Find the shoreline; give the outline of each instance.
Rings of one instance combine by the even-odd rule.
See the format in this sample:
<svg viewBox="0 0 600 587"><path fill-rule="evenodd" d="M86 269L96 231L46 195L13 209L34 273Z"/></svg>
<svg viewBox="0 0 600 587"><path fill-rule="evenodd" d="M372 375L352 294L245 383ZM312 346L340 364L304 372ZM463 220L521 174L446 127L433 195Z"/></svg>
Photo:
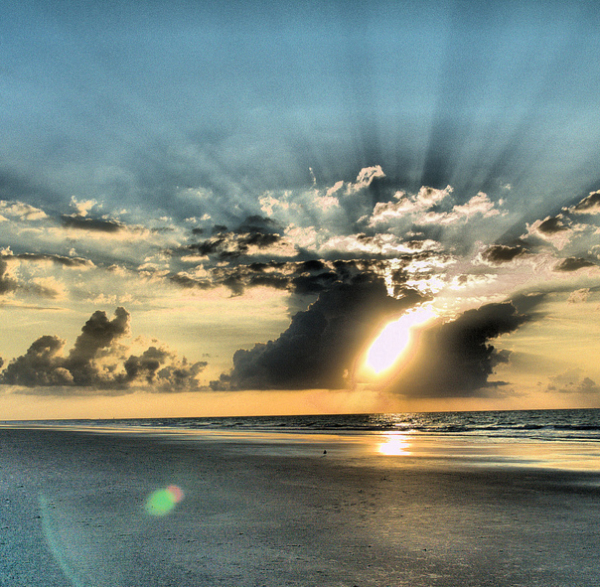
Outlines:
<svg viewBox="0 0 600 587"><path fill-rule="evenodd" d="M252 451L250 446L264 455L310 456L321 455L325 449L329 458L365 459L388 458L387 466L400 466L407 462L413 465L446 461L455 466L538 468L567 471L600 471L600 441L586 439L568 440L524 439L476 434L468 436L464 434L380 431L278 431L169 428L165 427L127 427L39 424L24 425L0 425L0 436L3 430L23 430L57 432L146 439L160 442L187 443L221 443L225 446L237 445L238 450Z"/></svg>

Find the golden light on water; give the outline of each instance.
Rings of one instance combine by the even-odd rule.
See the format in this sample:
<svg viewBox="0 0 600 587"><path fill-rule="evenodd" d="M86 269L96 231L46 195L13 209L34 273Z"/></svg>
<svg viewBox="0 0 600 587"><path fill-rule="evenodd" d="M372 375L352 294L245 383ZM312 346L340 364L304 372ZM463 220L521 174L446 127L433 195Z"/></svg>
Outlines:
<svg viewBox="0 0 600 587"><path fill-rule="evenodd" d="M388 434L383 437L385 440L378 445L377 450L380 454L388 456L396 456L409 455L410 444L407 439L407 435L401 434Z"/></svg>
<svg viewBox="0 0 600 587"><path fill-rule="evenodd" d="M436 316L430 306L419 308L405 314L400 318L386 325L367 351L365 362L365 366L377 375L381 374L394 365L411 344L411 328L421 326Z"/></svg>

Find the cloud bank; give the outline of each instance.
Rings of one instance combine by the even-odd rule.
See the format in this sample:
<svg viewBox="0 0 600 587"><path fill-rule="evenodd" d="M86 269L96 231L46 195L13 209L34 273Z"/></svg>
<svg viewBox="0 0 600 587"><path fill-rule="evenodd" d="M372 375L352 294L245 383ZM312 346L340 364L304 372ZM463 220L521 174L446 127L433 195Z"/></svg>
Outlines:
<svg viewBox="0 0 600 587"><path fill-rule="evenodd" d="M111 321L104 311L96 311L85 324L72 349L65 355L63 351L65 342L55 335L45 335L37 339L29 348L25 354L10 361L0 376L0 383L18 387L22 393L47 395L106 394L122 394L134 388L165 392L199 390L197 377L206 365L205 361L189 364L185 358L180 361L175 354L166 349L151 346L138 355L129 354L127 346L121 344L123 338L129 333L130 315L124 308L118 307Z"/></svg>
<svg viewBox="0 0 600 587"><path fill-rule="evenodd" d="M387 389L393 393L409 398L483 397L502 394L503 382L489 380L497 364L509 362L510 352L497 350L490 342L501 335L513 332L532 318L530 314L518 312L517 303L510 302L486 304L477 309L468 310L451 322L434 324L421 330L412 355L392 377L392 381L387 384ZM521 306L531 309L532 304L538 304L541 298L536 298Z"/></svg>
<svg viewBox="0 0 600 587"><path fill-rule="evenodd" d="M239 350L234 354L232 371L211 383L212 389L296 389L319 388L337 389L352 387L352 376L359 353L386 321L424 299L417 292L405 287L403 298L397 299L389 296L384 282L378 278L359 277L350 283L339 283L321 293L318 299L306 310L295 314L288 329L277 339L264 344L257 344L250 350Z"/></svg>

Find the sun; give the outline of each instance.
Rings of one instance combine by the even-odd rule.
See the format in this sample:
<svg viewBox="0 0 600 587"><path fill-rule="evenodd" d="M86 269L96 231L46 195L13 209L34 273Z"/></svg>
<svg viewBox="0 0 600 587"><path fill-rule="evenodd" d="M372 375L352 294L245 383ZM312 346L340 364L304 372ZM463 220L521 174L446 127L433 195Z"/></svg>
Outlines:
<svg viewBox="0 0 600 587"><path fill-rule="evenodd" d="M429 305L408 312L398 319L386 325L371 345L365 356L365 367L376 375L381 375L395 364L409 347L412 337L412 329L417 326L421 326L437 316Z"/></svg>

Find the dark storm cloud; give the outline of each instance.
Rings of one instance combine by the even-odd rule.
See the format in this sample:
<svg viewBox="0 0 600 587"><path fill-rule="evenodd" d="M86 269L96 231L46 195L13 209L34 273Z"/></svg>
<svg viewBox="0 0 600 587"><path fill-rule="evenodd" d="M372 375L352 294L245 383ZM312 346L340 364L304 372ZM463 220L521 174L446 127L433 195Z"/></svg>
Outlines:
<svg viewBox="0 0 600 587"><path fill-rule="evenodd" d="M195 279L189 276L182 274L176 274L168 276L168 280L173 283L182 287L187 288L210 289L216 286L211 281Z"/></svg>
<svg viewBox="0 0 600 587"><path fill-rule="evenodd" d="M568 257L564 259L554 267L554 271L569 272L573 272L583 268L593 267L597 265L596 264L583 258L575 257Z"/></svg>
<svg viewBox="0 0 600 587"><path fill-rule="evenodd" d="M290 282L289 271L284 272L271 269L276 265L285 268L290 264L284 263L254 263L249 265L242 265L231 267L214 267L208 270L209 276L204 278L195 278L184 273L171 274L166 278L171 282L185 288L197 288L203 290L221 286L227 287L234 296L242 295L246 288L262 286L272 287L276 289L290 289ZM269 271L265 272L266 267Z"/></svg>
<svg viewBox="0 0 600 587"><path fill-rule="evenodd" d="M129 331L130 314L123 308L117 308L111 321L104 311L96 311L84 325L82 331L68 355L63 355L64 341L57 336L47 335L38 338L29 348L25 354L12 360L0 375L0 383L30 388L26 393L41 394L81 393L81 389L98 393L123 393L132 385L150 386L156 391L176 391L198 389L197 375L206 366L205 362L189 364L185 358L181 361L177 360L175 354L152 345L140 355L131 355L126 359L127 349L118 343Z"/></svg>
<svg viewBox="0 0 600 587"><path fill-rule="evenodd" d="M466 312L452 322L433 325L422 330L416 342L414 353L408 361L402 364L389 386L390 391L412 398L440 398L486 396L503 383L487 381L497 364L508 362L509 352L496 350L489 342L499 336L512 332L533 318L530 314L521 313L517 308L532 310L544 297L532 296L530 300L525 298L511 302L489 304Z"/></svg>
<svg viewBox="0 0 600 587"><path fill-rule="evenodd" d="M301 295L317 294L331 287L339 278L337 273L331 271L328 271L316 274L304 274L293 278L291 282L292 284L294 293Z"/></svg>
<svg viewBox="0 0 600 587"><path fill-rule="evenodd" d="M554 217L548 217L543 221L539 224L538 229L542 233L550 235L569 230L569 229L564 223L562 217L559 215Z"/></svg>
<svg viewBox="0 0 600 587"><path fill-rule="evenodd" d="M251 215L244 220L236 230L239 233L257 232L268 233L272 233L280 229L277 224L273 219L257 215Z"/></svg>
<svg viewBox="0 0 600 587"><path fill-rule="evenodd" d="M165 351L152 346L147 349L141 356L132 355L125 361L124 366L128 379L132 381L139 378L143 378L149 383L153 383L157 372L169 354Z"/></svg>
<svg viewBox="0 0 600 587"><path fill-rule="evenodd" d="M85 230L98 232L115 233L123 229L123 225L117 221L93 218L85 216L61 215L60 219L63 227L73 229Z"/></svg>
<svg viewBox="0 0 600 587"><path fill-rule="evenodd" d="M207 277L196 278L183 272L169 275L167 279L171 282L185 288L209 289L219 286L228 287L233 295L242 295L246 288L264 286L279 289L287 289L290 293L301 296L314 295L343 283L352 283L361 278L373 279L388 268L385 260L345 260L327 261L315 260L278 262L280 261L258 262L233 266L218 266L207 269ZM392 278L392 286L396 288L397 282L400 288L407 276L401 272L397 272ZM405 263L414 258L406 255Z"/></svg>
<svg viewBox="0 0 600 587"><path fill-rule="evenodd" d="M93 361L98 355L100 350L109 347L115 340L120 338L128 332L129 328L130 314L121 307L116 310L114 319L110 321L104 311L96 311L82 328L82 332L77 339L74 346L66 360L65 365L72 375L74 385L89 386L98 380L98 371Z"/></svg>
<svg viewBox="0 0 600 587"><path fill-rule="evenodd" d="M251 246L260 249L266 249L280 242L282 238L279 234L273 233L265 233L261 231L240 233L236 232L220 232L216 235L206 240L199 243L188 245L179 250L179 252L196 254L204 256L216 256L220 259L236 258L248 254Z"/></svg>
<svg viewBox="0 0 600 587"><path fill-rule="evenodd" d="M2 374L0 381L5 384L20 385L28 387L41 386L55 386L70 385L74 382L71 374L64 366L64 357L60 354L65 342L55 336L46 335L37 339L29 348L26 353L10 362Z"/></svg>
<svg viewBox="0 0 600 587"><path fill-rule="evenodd" d="M88 386L99 383L100 373L95 362L100 350L104 349L127 332L129 323L129 315L124 308L118 308L112 321L107 318L106 312L96 311L86 323L68 356L64 357L61 352L65 342L55 336L45 335L35 341L25 354L11 361L2 374L2 383L29 387L38 386L69 385Z"/></svg>
<svg viewBox="0 0 600 587"><path fill-rule="evenodd" d="M310 272L315 272L322 271L325 267L323 261L316 259L311 259L298 264L296 271L297 273Z"/></svg>
<svg viewBox="0 0 600 587"><path fill-rule="evenodd" d="M280 227L271 219L256 215L250 215L236 229L230 230L224 225L214 225L212 229L212 236L200 242L190 244L168 252L172 254L184 255L194 254L204 256L213 256L221 260L233 260L249 254L252 246L260 251L267 250L274 245L282 242L283 238L280 233ZM197 236L204 234L204 229L192 229L192 235Z"/></svg>
<svg viewBox="0 0 600 587"><path fill-rule="evenodd" d="M124 366L126 374L122 379L128 384L138 380L145 380L148 385L156 386L161 390L183 390L193 389L195 384L195 376L201 372L206 366L207 362L199 362L189 365L185 359L178 365L168 364L175 361L175 356L166 350L151 346L139 356L132 355L125 361Z"/></svg>
<svg viewBox="0 0 600 587"><path fill-rule="evenodd" d="M418 293L407 288L403 299L395 299L388 296L384 282L378 278L358 277L353 283L342 283L322 292L317 301L306 310L295 314L288 329L277 340L262 344L257 344L250 350L239 350L233 355L234 366L231 373L222 376L219 381L211 382L212 389L272 389L341 388L351 385L350 378L357 356L385 321L423 300Z"/></svg>
<svg viewBox="0 0 600 587"><path fill-rule="evenodd" d="M523 247L519 246L497 245L492 245L483 252L481 256L484 260L492 264L498 265L509 262L520 256L524 255L526 251Z"/></svg>
<svg viewBox="0 0 600 587"><path fill-rule="evenodd" d="M572 213L587 214L596 214L600 213L600 190L592 192L578 203L574 206L568 208L568 211Z"/></svg>

